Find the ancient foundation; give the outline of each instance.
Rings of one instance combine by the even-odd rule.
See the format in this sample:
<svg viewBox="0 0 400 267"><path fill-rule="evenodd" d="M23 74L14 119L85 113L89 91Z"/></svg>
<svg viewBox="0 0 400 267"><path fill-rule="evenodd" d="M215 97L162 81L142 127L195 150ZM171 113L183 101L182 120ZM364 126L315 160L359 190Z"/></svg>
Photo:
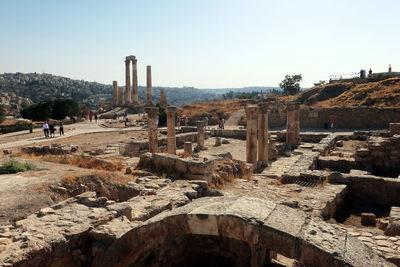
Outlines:
<svg viewBox="0 0 400 267"><path fill-rule="evenodd" d="M246 159L247 163L252 163L255 169L256 167L257 169L257 125L258 107L256 106L247 106L246 109L247 128L246 141Z"/></svg>
<svg viewBox="0 0 400 267"><path fill-rule="evenodd" d="M117 81L113 81L113 106L116 106L118 103L118 86Z"/></svg>
<svg viewBox="0 0 400 267"><path fill-rule="evenodd" d="M264 102L259 104L258 123L258 160L261 166L267 166L268 164L268 104Z"/></svg>
<svg viewBox="0 0 400 267"><path fill-rule="evenodd" d="M147 67L147 105L152 105L152 80L151 67L149 64Z"/></svg>
<svg viewBox="0 0 400 267"><path fill-rule="evenodd" d="M299 104L295 102L292 102L287 104L287 122L286 141L286 145L290 147L297 147L300 143L300 130L299 109Z"/></svg>
<svg viewBox="0 0 400 267"><path fill-rule="evenodd" d="M166 108L167 118L167 152L171 154L176 154L176 136L175 125L176 107L174 106L170 106Z"/></svg>
<svg viewBox="0 0 400 267"><path fill-rule="evenodd" d="M145 110L147 114L148 120L149 140L149 153L153 153L157 152L158 148L157 133L157 121L158 111L158 107L146 107Z"/></svg>

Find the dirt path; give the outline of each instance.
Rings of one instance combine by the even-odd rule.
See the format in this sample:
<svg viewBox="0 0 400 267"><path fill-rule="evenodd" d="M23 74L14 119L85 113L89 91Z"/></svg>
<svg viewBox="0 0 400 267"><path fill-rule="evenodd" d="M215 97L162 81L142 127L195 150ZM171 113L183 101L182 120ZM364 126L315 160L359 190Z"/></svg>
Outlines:
<svg viewBox="0 0 400 267"><path fill-rule="evenodd" d="M0 135L0 149L4 149L12 147L26 146L38 143L48 142L48 141L52 140L52 142L58 142L58 140L78 135L91 133L112 132L128 131L137 130L141 130L141 127L135 127L120 129L122 128L104 128L96 123L83 122L72 125L75 126L68 131L66 131L66 136L57 136L57 134L55 138L46 138L38 134L38 131L32 134L27 135L23 135L23 132L21 132L20 138L14 139L19 134L17 133L12 136L8 135L9 136L4 136ZM13 139L9 140L10 136Z"/></svg>
<svg viewBox="0 0 400 267"><path fill-rule="evenodd" d="M241 109L233 113L226 122L225 125L228 126L237 126L239 121L240 121L241 117L245 115L245 110Z"/></svg>

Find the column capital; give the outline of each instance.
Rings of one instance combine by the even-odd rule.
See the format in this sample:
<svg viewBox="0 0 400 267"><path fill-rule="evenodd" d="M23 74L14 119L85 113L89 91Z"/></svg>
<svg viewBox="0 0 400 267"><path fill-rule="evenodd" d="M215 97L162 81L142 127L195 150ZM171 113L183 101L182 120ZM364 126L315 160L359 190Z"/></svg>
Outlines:
<svg viewBox="0 0 400 267"><path fill-rule="evenodd" d="M177 108L176 106L169 106L165 109L169 112L175 112Z"/></svg>
<svg viewBox="0 0 400 267"><path fill-rule="evenodd" d="M264 114L268 112L269 106L270 106L269 103L265 102L260 102L262 103L258 103L259 111L260 114Z"/></svg>
<svg viewBox="0 0 400 267"><path fill-rule="evenodd" d="M247 107L246 105L245 111L247 116L249 116L256 115L258 111L259 107L258 109L258 106L254 105L248 105Z"/></svg>
<svg viewBox="0 0 400 267"><path fill-rule="evenodd" d="M286 102L287 109L288 111L292 111L294 110L299 109L300 103L298 102Z"/></svg>
<svg viewBox="0 0 400 267"><path fill-rule="evenodd" d="M198 127L204 127L205 126L205 122L203 120L200 120L196 121L197 128Z"/></svg>

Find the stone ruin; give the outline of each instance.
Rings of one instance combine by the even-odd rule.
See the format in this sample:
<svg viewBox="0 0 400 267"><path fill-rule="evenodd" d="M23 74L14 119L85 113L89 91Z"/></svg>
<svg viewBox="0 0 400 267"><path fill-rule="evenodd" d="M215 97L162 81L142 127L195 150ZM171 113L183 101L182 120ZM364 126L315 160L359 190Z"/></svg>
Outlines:
<svg viewBox="0 0 400 267"><path fill-rule="evenodd" d="M167 137L161 137L156 121L158 111L157 107L146 107L149 140L120 145L120 152L127 157L140 157L137 167L143 174L133 182L107 190L93 182L86 191L84 186L70 187L63 183L52 189L71 197L7 226L0 227L0 262L2 266L53 266L61 263L67 266L316 266L400 266L400 187L398 163L400 147L399 124L392 124L389 131L323 132L300 132L298 103L287 104L287 131L277 131L267 128L271 104L268 102L246 108L247 129L205 129L200 121L194 132L178 133L175 127L175 107L167 107ZM240 145L244 147L243 160L238 159L234 148ZM224 147L233 153L221 152Z"/></svg>
<svg viewBox="0 0 400 267"><path fill-rule="evenodd" d="M112 93L113 95L113 99L112 103L114 107L119 106L128 106L132 104L139 105L138 75L137 74L137 60L135 56L131 55L125 58L125 92L123 87L119 88L117 81L113 81L113 89ZM153 94L152 89L152 84L151 67L152 66L148 65L146 70L147 78L147 91L146 95L147 99L146 106L150 106L153 105L152 98ZM160 97L160 101L166 104L166 96L163 90L162 98ZM132 79L131 76L131 72L130 67L132 64Z"/></svg>

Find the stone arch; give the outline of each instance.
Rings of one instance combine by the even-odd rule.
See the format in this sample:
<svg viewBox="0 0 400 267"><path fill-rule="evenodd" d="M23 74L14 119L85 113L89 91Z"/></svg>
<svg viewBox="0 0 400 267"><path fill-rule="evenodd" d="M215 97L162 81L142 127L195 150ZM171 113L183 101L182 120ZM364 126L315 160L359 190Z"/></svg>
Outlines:
<svg viewBox="0 0 400 267"><path fill-rule="evenodd" d="M185 254L188 250L188 246L200 246L195 241L212 241L223 246L231 246L248 250L251 254L247 260L246 266L263 266L268 261L272 251L297 260L301 265L308 266L393 266L353 236L349 235L337 226L326 223L316 218L311 218L301 211L261 199L245 197L216 197L199 199L185 206L159 215L149 220L142 225L134 228L118 239L102 253L97 255L94 260L92 266L179 266L180 256L191 257ZM238 260L233 266L240 266L243 262L238 263L242 254L232 249L218 255L205 251L205 255L215 257L215 261L229 259L229 252L233 255L230 259ZM178 244L184 240L183 246Z"/></svg>

